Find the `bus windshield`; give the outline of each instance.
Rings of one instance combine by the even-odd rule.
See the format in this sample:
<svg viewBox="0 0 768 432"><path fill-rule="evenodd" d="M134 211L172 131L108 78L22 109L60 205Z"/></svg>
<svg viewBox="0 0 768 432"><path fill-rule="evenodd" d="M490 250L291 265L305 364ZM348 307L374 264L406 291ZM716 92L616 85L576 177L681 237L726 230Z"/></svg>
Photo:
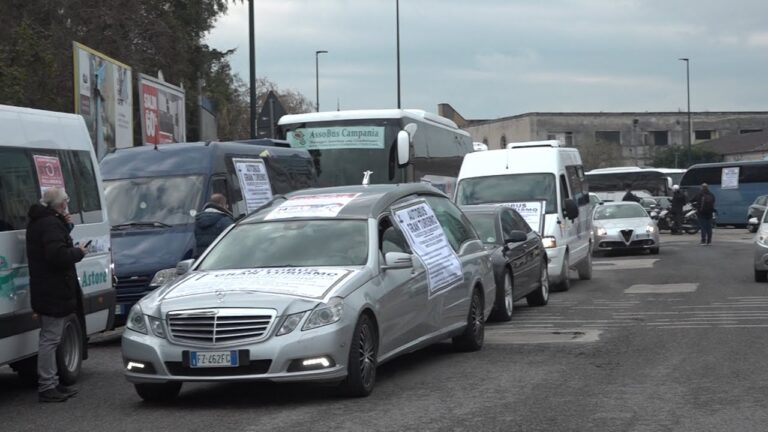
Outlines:
<svg viewBox="0 0 768 432"><path fill-rule="evenodd" d="M527 174L516 174L468 178L461 180L458 185L457 200L458 205L472 205L494 203L505 203L546 200L546 213L556 213L556 180L554 174L544 173Z"/></svg>
<svg viewBox="0 0 768 432"><path fill-rule="evenodd" d="M290 143L292 148L299 148L308 150L312 157L318 176L319 187L323 187L361 184L365 171L371 171L370 184L395 183L404 181L396 163L395 141L400 128L399 119L364 119L284 125L282 131L286 140Z"/></svg>

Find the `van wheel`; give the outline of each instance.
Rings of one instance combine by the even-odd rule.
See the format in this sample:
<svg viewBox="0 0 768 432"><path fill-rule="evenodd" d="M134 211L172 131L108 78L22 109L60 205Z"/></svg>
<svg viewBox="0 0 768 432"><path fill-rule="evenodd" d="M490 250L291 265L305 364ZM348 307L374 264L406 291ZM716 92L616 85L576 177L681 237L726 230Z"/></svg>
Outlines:
<svg viewBox="0 0 768 432"><path fill-rule="evenodd" d="M63 329L61 341L57 349L56 357L59 379L62 384L67 385L71 385L75 383L79 376L81 369L84 351L84 337L82 327L76 315L72 314L66 318Z"/></svg>
<svg viewBox="0 0 768 432"><path fill-rule="evenodd" d="M377 334L372 320L367 314L363 314L359 318L354 330L352 343L350 345L347 370L347 376L342 382L339 387L340 392L345 396L356 397L363 397L367 396L372 392L375 382L376 377L378 342Z"/></svg>
<svg viewBox="0 0 768 432"><path fill-rule="evenodd" d="M579 278L582 280L591 280L592 276L592 255L593 257L592 249L592 245L590 244L588 253L586 259L583 259L581 263L577 267Z"/></svg>
<svg viewBox="0 0 768 432"><path fill-rule="evenodd" d="M164 383L139 383L133 384L138 395L146 402L167 402L175 399L178 395L182 387L182 382L168 382Z"/></svg>
<svg viewBox="0 0 768 432"><path fill-rule="evenodd" d="M484 329L485 325L483 299L479 289L475 288L472 295L470 306L467 318L467 324L462 334L452 339L453 346L457 351L468 352L481 350L484 340Z"/></svg>
<svg viewBox="0 0 768 432"><path fill-rule="evenodd" d="M548 303L549 293L549 286L548 265L546 260L542 260L540 272L540 279L539 288L526 296L526 300L529 306L543 306Z"/></svg>
<svg viewBox="0 0 768 432"><path fill-rule="evenodd" d="M514 288L512 277L507 270L504 275L504 280L502 290L497 287L496 294L496 300L494 306L494 310L491 317L494 321L501 321L506 322L511 320L514 308L513 286Z"/></svg>
<svg viewBox="0 0 768 432"><path fill-rule="evenodd" d="M554 287L556 291L560 291L564 292L570 290L570 280L569 276L570 268L569 256L570 255L566 254L563 261L563 265L561 271L561 279Z"/></svg>

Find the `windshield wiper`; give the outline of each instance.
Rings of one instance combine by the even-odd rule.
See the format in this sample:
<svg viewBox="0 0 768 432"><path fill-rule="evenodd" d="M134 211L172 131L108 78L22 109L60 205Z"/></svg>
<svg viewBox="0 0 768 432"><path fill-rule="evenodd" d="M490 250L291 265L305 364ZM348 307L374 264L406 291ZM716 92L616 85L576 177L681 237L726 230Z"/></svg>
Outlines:
<svg viewBox="0 0 768 432"><path fill-rule="evenodd" d="M171 225L156 221L140 221L138 222L130 222L119 224L114 225L110 228L114 229L118 229L132 227L170 227Z"/></svg>

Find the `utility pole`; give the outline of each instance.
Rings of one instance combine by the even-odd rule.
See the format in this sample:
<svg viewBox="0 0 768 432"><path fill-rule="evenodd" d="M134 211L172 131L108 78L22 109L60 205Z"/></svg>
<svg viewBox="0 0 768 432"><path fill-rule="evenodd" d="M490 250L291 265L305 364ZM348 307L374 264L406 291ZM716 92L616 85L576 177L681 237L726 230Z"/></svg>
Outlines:
<svg viewBox="0 0 768 432"><path fill-rule="evenodd" d="M396 0L396 40L397 50L396 54L397 64L397 108L400 109L401 107L401 89L400 60L400 47L399 24L399 0Z"/></svg>
<svg viewBox="0 0 768 432"><path fill-rule="evenodd" d="M686 65L686 78L687 100L687 151L688 155L687 160L688 166L690 166L692 161L692 134L693 136L692 127L691 113L690 100L690 83L689 62L689 58L679 58L680 61L684 61Z"/></svg>
<svg viewBox="0 0 768 432"><path fill-rule="evenodd" d="M256 82L255 59L255 42L254 19L254 9L253 0L248 0L249 20L249 52L250 74L250 132L251 138L256 138Z"/></svg>
<svg viewBox="0 0 768 432"><path fill-rule="evenodd" d="M325 50L318 50L320 51L315 51L316 63L316 112L319 112L319 77L319 54L324 54L329 52Z"/></svg>

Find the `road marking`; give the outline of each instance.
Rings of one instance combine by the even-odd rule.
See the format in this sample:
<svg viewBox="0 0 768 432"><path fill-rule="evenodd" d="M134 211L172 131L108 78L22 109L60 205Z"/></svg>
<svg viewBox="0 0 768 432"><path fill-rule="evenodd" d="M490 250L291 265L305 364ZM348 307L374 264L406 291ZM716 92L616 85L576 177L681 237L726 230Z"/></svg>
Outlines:
<svg viewBox="0 0 768 432"><path fill-rule="evenodd" d="M655 262L659 261L659 259L624 259L605 261L593 261L593 270L608 271L621 270L625 270L648 269L653 268Z"/></svg>
<svg viewBox="0 0 768 432"><path fill-rule="evenodd" d="M485 344L528 344L551 343L569 343L578 342L583 343L598 342L602 330L589 328L565 329L554 330L552 329L523 329L519 330L507 329L492 329L486 329L485 338Z"/></svg>
<svg viewBox="0 0 768 432"><path fill-rule="evenodd" d="M628 294L655 294L678 293L686 293L695 292L698 287L698 283L682 283L678 284L641 284L633 285L623 291Z"/></svg>

